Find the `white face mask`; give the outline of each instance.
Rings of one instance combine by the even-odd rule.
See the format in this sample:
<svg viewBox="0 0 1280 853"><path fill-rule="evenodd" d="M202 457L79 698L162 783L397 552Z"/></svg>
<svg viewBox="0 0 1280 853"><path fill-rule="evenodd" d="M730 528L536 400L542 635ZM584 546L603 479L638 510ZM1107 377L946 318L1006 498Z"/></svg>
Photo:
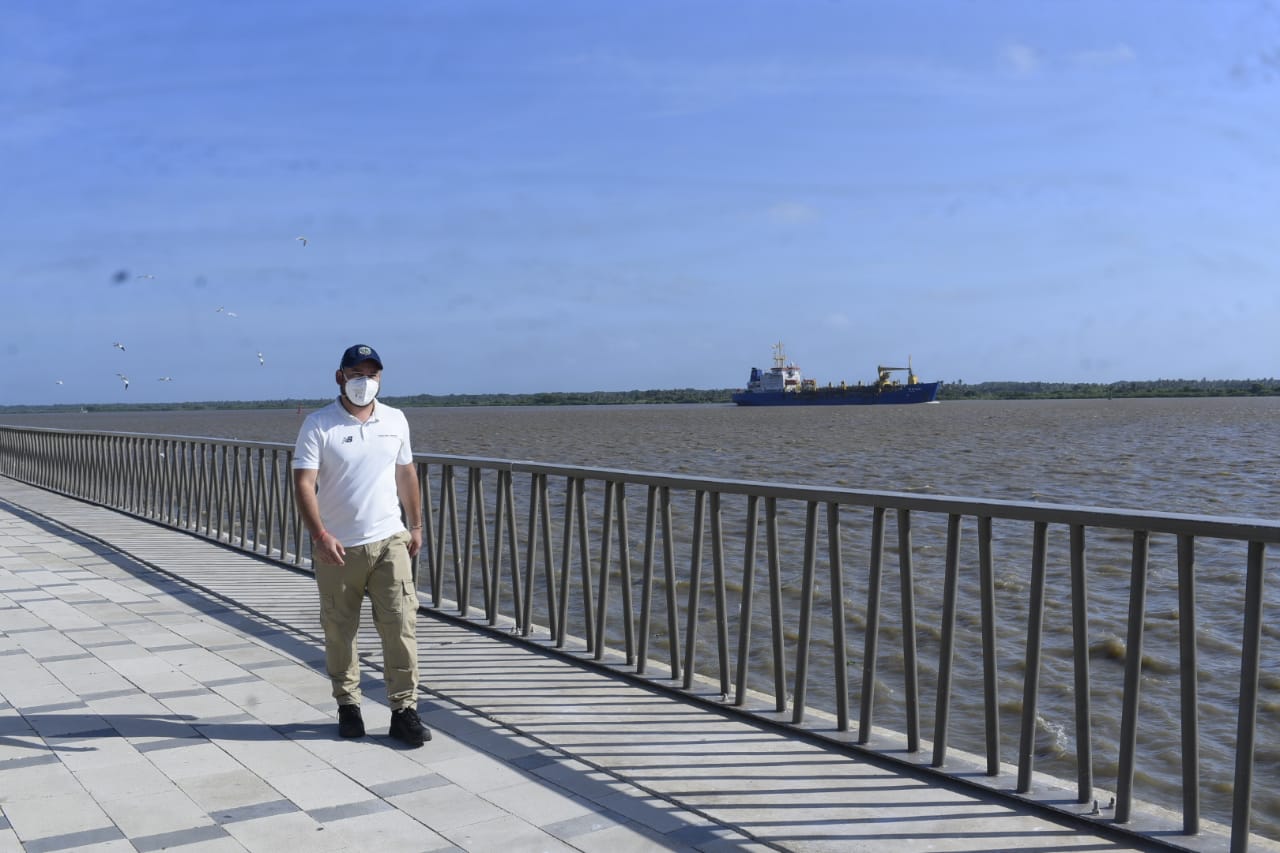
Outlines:
<svg viewBox="0 0 1280 853"><path fill-rule="evenodd" d="M379 381L375 378L362 376L347 380L344 386L344 394L351 403L357 407L363 407L372 403L376 397L379 390Z"/></svg>

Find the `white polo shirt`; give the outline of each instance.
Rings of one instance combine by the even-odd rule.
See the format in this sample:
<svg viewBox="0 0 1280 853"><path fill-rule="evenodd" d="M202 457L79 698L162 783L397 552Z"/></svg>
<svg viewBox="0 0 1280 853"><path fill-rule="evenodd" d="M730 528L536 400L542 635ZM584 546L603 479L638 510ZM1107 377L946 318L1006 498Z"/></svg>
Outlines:
<svg viewBox="0 0 1280 853"><path fill-rule="evenodd" d="M377 541L404 530L395 479L395 467L412 462L409 428L402 411L377 401L369 419L362 423L335 400L332 404L310 414L303 422L296 442L293 469L317 469L317 497L321 519L326 529L346 547Z"/></svg>

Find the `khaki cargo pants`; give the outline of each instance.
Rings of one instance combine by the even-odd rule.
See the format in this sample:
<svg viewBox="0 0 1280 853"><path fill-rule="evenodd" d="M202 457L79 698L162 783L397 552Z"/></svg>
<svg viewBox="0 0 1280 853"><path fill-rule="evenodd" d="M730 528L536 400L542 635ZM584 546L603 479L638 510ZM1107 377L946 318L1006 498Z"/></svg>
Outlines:
<svg viewBox="0 0 1280 853"><path fill-rule="evenodd" d="M337 566L316 561L313 566L320 599L320 614L325 636L326 668L332 684L332 694L339 704L360 704L361 696L357 638L363 598L367 591L372 607L373 619L381 640L386 686L390 708L416 707L418 676L416 621L418 603L407 546L411 540L408 532L400 532L383 540L345 548L344 566Z"/></svg>

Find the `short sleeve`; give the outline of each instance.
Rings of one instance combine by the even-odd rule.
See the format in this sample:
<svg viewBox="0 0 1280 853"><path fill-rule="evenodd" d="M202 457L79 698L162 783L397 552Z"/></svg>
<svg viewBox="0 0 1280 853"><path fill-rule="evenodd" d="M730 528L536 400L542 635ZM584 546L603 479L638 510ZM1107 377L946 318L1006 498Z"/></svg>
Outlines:
<svg viewBox="0 0 1280 853"><path fill-rule="evenodd" d="M406 465L413 463L413 457L410 438L410 433L407 418L402 415L400 419L400 425L401 441L396 461L396 465Z"/></svg>
<svg viewBox="0 0 1280 853"><path fill-rule="evenodd" d="M297 437L292 465L292 469L319 469L320 465L321 444L322 432L310 416L304 422Z"/></svg>

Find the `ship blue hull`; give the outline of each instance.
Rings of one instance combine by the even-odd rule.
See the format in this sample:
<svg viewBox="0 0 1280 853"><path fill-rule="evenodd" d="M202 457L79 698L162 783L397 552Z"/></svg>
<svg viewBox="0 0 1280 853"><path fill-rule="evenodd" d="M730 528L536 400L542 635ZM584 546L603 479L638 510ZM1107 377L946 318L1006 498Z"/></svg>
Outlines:
<svg viewBox="0 0 1280 853"><path fill-rule="evenodd" d="M879 391L872 387L865 386L851 387L845 389L830 387L801 392L764 391L758 392L742 391L732 395L731 400L739 406L803 406L826 405L871 405L928 403L936 401L940 382L903 385Z"/></svg>

